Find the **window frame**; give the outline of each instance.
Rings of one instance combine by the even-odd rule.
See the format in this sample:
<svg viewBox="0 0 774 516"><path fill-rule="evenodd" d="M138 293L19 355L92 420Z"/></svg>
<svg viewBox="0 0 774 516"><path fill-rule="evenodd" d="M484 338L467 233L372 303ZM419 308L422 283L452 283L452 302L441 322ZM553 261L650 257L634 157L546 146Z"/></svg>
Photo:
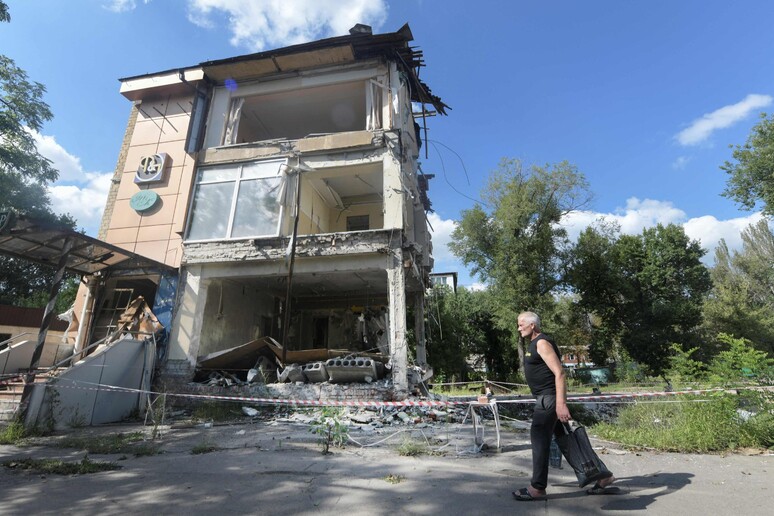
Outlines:
<svg viewBox="0 0 774 516"><path fill-rule="evenodd" d="M287 165L288 158L280 159L257 160L233 163L219 164L211 164L199 166L196 170L192 193L189 200L188 214L186 222L184 243L200 243L226 241L235 241L258 238L268 238L280 236L285 209L284 205L280 203L277 215L277 221L275 232L270 234L259 234L244 236L233 236L235 220L241 187L243 182L260 181L277 179L284 180L281 170L283 165ZM196 199L201 185L229 184L233 182L233 189L231 197L225 235L206 238L191 238L190 236L193 225ZM277 170L276 175L260 175L256 177L245 177L245 169L253 165L266 165L277 163ZM204 171L217 169L236 171L235 178L200 180Z"/></svg>

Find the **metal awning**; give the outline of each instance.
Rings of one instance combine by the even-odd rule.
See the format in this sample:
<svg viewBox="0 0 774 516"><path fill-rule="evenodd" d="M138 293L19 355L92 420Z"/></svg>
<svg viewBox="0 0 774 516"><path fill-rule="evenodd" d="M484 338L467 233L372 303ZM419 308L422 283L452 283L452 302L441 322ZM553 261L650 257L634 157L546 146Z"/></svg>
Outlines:
<svg viewBox="0 0 774 516"><path fill-rule="evenodd" d="M163 271L171 271L175 268L83 234L62 225L5 212L0 214L0 253L16 258L56 267L62 257L66 256L65 269L80 275L92 275L102 272L115 272L150 268ZM69 252L65 253L65 242L69 239L73 244Z"/></svg>

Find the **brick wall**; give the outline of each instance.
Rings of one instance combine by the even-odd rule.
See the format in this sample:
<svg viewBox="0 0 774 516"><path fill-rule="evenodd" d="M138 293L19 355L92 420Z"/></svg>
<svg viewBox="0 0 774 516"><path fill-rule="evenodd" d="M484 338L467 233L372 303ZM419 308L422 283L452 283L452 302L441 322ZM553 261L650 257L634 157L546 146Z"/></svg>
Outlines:
<svg viewBox="0 0 774 516"><path fill-rule="evenodd" d="M130 145L139 110L137 106L133 105L127 124L117 163L112 180L109 192L98 235L99 239L104 240L111 220L123 171L125 167L127 155Z"/></svg>

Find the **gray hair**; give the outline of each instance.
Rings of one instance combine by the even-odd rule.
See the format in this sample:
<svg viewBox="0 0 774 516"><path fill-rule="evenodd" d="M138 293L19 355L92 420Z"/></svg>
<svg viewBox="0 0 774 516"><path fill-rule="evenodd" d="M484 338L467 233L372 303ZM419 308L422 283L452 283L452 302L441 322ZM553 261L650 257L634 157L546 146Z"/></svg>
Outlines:
<svg viewBox="0 0 774 516"><path fill-rule="evenodd" d="M534 324L537 329L541 329L541 323L540 318L535 312L526 311L519 314L518 319L526 322L532 324Z"/></svg>

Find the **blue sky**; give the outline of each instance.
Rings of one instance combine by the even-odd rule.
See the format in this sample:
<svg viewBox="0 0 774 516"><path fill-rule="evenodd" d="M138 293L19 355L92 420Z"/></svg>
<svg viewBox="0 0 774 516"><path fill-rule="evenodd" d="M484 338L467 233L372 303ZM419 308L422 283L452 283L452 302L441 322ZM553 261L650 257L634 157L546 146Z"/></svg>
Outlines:
<svg viewBox="0 0 774 516"><path fill-rule="evenodd" d="M718 167L732 156L729 144L743 144L761 112L774 112L774 40L771 36L774 2L759 0L520 1L252 0L8 0L12 23L0 25L0 50L47 88L46 98L56 117L38 135L39 149L59 167L61 178L50 190L55 208L73 214L88 233L95 236L130 110L130 102L118 94L118 78L160 71L346 33L357 22L371 24L376 32L393 32L408 22L427 63L420 75L451 108L449 116L429 119L429 158L421 158L424 172L437 174L431 185L436 272L458 270L462 286L477 283L445 248L461 210L469 208L502 157L518 158L531 165L570 161L586 175L596 199L591 207L566 221L572 236L600 215L618 221L625 232L636 233L657 223L679 223L708 250L707 265L712 265L712 251L720 238L738 248L740 231L761 215L741 210L722 195L727 175Z"/></svg>

